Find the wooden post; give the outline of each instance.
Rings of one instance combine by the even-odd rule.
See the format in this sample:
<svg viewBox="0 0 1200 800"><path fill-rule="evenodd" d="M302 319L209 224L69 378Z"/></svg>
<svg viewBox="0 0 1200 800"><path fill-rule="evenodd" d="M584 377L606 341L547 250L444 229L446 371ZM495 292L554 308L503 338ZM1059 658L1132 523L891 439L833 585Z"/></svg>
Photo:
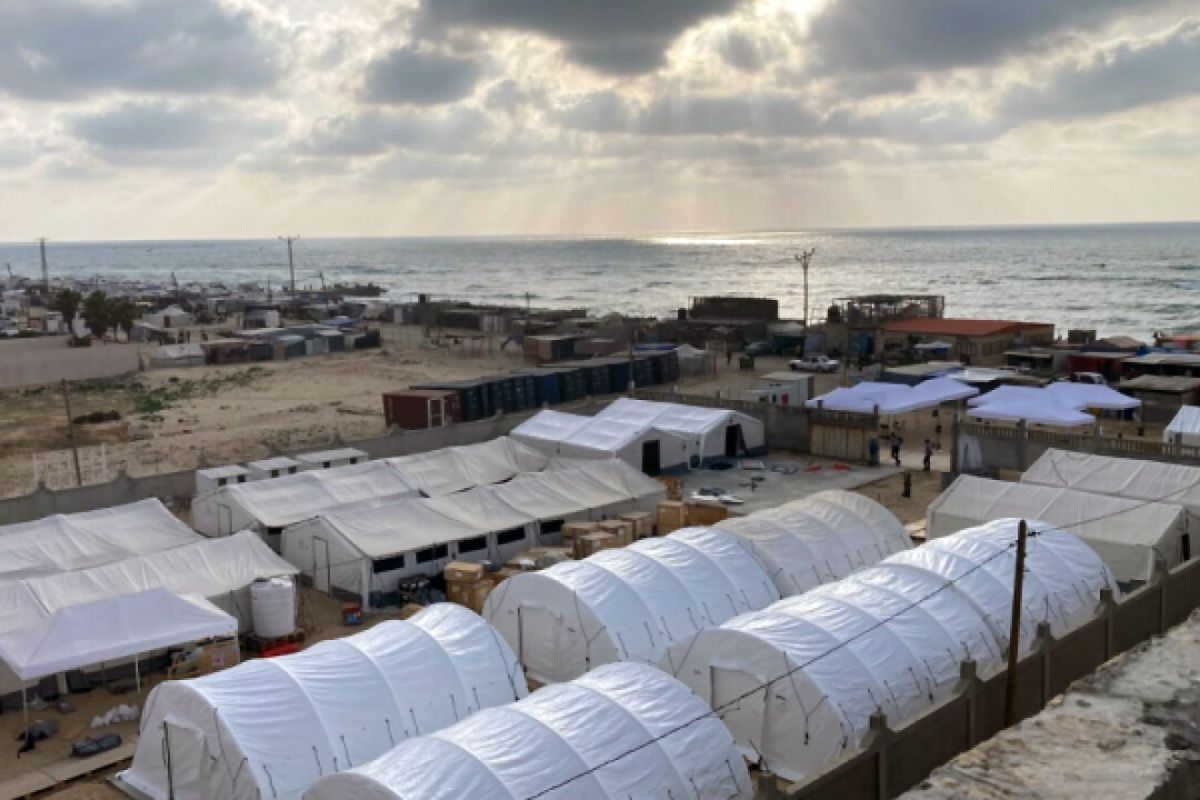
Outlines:
<svg viewBox="0 0 1200 800"><path fill-rule="evenodd" d="M1023 518L1018 525L1017 550L1014 572L1013 591L1006 686L1005 726L1010 727L1017 723L1017 671L1019 660L1019 650L1024 567L1027 536L1027 523Z"/></svg>
<svg viewBox="0 0 1200 800"><path fill-rule="evenodd" d="M74 466L77 479L77 486L83 487L82 481L81 470L77 446L74 433L74 424L70 405L68 384L65 378L62 383L67 420L68 432L68 441L73 453Z"/></svg>

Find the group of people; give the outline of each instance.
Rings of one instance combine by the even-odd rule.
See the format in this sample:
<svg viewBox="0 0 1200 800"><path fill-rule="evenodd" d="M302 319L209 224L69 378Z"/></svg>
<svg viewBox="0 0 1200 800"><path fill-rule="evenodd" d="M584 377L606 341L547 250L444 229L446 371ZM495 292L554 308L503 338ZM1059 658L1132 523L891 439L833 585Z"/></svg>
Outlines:
<svg viewBox="0 0 1200 800"><path fill-rule="evenodd" d="M890 452L891 458L896 466L901 466L901 458L900 449L903 443L903 439L897 432L893 431L889 436ZM931 471L931 461L934 450L934 446L931 440L927 438L924 442L923 471Z"/></svg>

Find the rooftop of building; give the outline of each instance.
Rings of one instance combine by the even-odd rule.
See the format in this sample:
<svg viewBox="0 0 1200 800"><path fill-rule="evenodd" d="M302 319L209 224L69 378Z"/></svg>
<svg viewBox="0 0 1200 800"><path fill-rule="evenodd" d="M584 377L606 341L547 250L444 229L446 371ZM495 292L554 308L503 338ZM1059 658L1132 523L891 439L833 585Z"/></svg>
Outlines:
<svg viewBox="0 0 1200 800"><path fill-rule="evenodd" d="M1045 328L1054 328L1053 323L1032 322L1005 320L951 319L953 318L925 317L887 322L882 326L884 330L890 332L970 337L975 336L985 337Z"/></svg>

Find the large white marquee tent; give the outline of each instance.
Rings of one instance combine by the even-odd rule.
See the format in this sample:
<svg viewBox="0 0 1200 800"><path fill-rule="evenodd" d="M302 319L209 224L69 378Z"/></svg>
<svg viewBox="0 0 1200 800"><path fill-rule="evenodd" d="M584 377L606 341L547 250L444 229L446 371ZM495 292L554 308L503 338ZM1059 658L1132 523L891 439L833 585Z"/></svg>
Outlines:
<svg viewBox="0 0 1200 800"><path fill-rule="evenodd" d="M743 455L759 455L765 453L765 426L760 420L743 413L725 409L708 408L681 404L653 402L620 397L596 415L597 419L617 421L640 428L652 428L675 436L683 440L689 457L689 463L696 464Z"/></svg>
<svg viewBox="0 0 1200 800"><path fill-rule="evenodd" d="M298 798L319 778L367 764L407 738L430 735L483 709L520 700L527 692L516 661L504 641L478 616L454 604L437 604L406 621L386 621L362 633L341 639L324 641L294 655L246 662L235 668L197 679L164 683L151 694L143 714L140 740L131 768L118 777L129 786L155 800L248 800ZM513 751L513 741L497 743Z"/></svg>
<svg viewBox="0 0 1200 800"><path fill-rule="evenodd" d="M913 386L881 382L863 382L850 387L839 387L822 396L806 401L806 407L866 414L896 415L938 406L942 404L973 397L978 394L978 390L950 378L935 378Z"/></svg>
<svg viewBox="0 0 1200 800"><path fill-rule="evenodd" d="M1200 407L1186 405L1181 407L1175 416L1163 431L1163 441L1169 444L1179 444L1192 447L1200 446Z"/></svg>
<svg viewBox="0 0 1200 800"><path fill-rule="evenodd" d="M203 538L180 521L155 498L103 510L47 517L36 521L0 527L0 583L38 576L83 569L191 544Z"/></svg>
<svg viewBox="0 0 1200 800"><path fill-rule="evenodd" d="M435 575L451 560L504 562L521 551L539 544L542 524L582 518L603 519L629 510L651 510L665 493L665 487L618 460L584 462L571 468L522 475L508 483L481 487L457 494L434 499L412 498L337 508L285 529L281 548L285 558L312 577L317 589L330 592L331 587L359 594L365 607L373 606L372 594L395 592L400 581L418 575Z"/></svg>
<svg viewBox="0 0 1200 800"><path fill-rule="evenodd" d="M485 603L484 615L512 646L529 677L543 683L571 680L602 664L621 661L655 664L672 641L705 627L711 627L744 612L765 607L780 597L761 563L734 536L714 529L686 528L662 538L643 539L626 548L602 551L584 560L565 562L537 572L518 574L499 585Z"/></svg>
<svg viewBox="0 0 1200 800"><path fill-rule="evenodd" d="M896 554L875 567L674 643L662 664L719 712L745 755L790 780L802 780L821 771L844 753L857 748L874 712L883 711L892 724L902 724L945 697L959 680L961 659L974 658L985 678L1003 669L1011 604L1017 520L999 520ZM1028 652L1040 623L1047 622L1056 637L1093 619L1102 588L1117 590L1114 579L1094 552L1073 535L1034 520L1027 554L1020 651Z"/></svg>
<svg viewBox="0 0 1200 800"><path fill-rule="evenodd" d="M1184 561L1184 539L1187 535L1187 515L1183 507L1177 504L1143 502L1117 496L1072 490L1065 488L999 481L962 475L929 506L927 512L927 536L932 540L997 519L1012 518L1037 519L1066 529L1080 538L1098 554L1119 582L1150 581L1156 572L1156 553L1160 555L1166 568L1173 568Z"/></svg>
<svg viewBox="0 0 1200 800"><path fill-rule="evenodd" d="M1147 502L1180 504L1188 510L1188 530L1200 530L1200 468L1183 465L1103 456L1053 449L1048 449L1022 476L1021 483L1054 486Z"/></svg>
<svg viewBox="0 0 1200 800"><path fill-rule="evenodd" d="M657 449L657 469L665 472L686 469L688 462L688 451L685 441L678 436L655 428L615 419L575 415L553 410L544 410L523 423L511 432L510 436L550 457L581 458L619 458L640 470L655 466L649 463L646 455L650 448Z"/></svg>
<svg viewBox="0 0 1200 800"><path fill-rule="evenodd" d="M892 554L912 547L911 539L901 523L889 511L865 496L855 493L833 490L819 493L774 509L765 510L743 517L732 517L717 523L717 528L736 534L750 547L767 568L781 596L791 596L846 576L860 569L870 566Z"/></svg>
<svg viewBox="0 0 1200 800"><path fill-rule="evenodd" d="M603 666L573 682L546 687L513 706L489 709L437 734L407 741L368 765L319 780L304 796L306 800L462 800L466 798L540 798L548 800L750 800L754 793L749 774L727 730L686 687L653 668L629 664Z"/></svg>

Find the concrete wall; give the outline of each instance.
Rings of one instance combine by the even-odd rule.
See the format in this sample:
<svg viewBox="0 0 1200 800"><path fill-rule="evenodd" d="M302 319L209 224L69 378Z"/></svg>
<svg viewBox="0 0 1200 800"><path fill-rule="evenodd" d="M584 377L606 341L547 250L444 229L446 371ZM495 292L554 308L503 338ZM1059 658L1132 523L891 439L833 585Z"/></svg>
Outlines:
<svg viewBox="0 0 1200 800"><path fill-rule="evenodd" d="M954 694L919 717L893 728L882 715L877 715L861 749L785 793L764 786L755 797L759 800L845 800L890 800L918 784L936 768L1004 729L1006 672L984 682L977 679L972 661L963 663L961 680ZM1017 682L1018 719L1031 718L1074 681L1089 675L1107 660L1185 621L1200 604L1200 560L1190 561L1116 602L1105 592L1094 620L1058 641L1043 627L1033 651L1018 665Z"/></svg>
<svg viewBox="0 0 1200 800"><path fill-rule="evenodd" d="M67 348L67 337L43 337L35 339L19 339L0 342L0 389L51 384L65 379L70 381L112 377L139 371L139 346L126 344L98 344L85 348Z"/></svg>

